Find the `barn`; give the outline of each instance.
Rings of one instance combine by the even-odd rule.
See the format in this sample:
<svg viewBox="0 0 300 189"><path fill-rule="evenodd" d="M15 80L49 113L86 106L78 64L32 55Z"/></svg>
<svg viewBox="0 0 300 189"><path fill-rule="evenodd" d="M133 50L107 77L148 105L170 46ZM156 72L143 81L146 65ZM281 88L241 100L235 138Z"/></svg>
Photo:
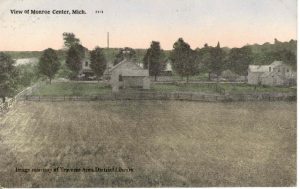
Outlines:
<svg viewBox="0 0 300 189"><path fill-rule="evenodd" d="M110 69L110 82L112 89L113 92L118 92L120 88L137 88L150 89L150 85L149 70L141 68L139 65L133 62L126 59L125 59Z"/></svg>

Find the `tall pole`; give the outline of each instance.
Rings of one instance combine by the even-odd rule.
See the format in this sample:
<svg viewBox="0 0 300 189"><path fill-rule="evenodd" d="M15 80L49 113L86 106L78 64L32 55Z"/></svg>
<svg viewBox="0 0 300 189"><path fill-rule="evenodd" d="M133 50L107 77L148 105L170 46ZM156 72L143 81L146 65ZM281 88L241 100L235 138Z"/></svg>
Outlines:
<svg viewBox="0 0 300 189"><path fill-rule="evenodd" d="M109 48L109 32L107 32L107 48Z"/></svg>

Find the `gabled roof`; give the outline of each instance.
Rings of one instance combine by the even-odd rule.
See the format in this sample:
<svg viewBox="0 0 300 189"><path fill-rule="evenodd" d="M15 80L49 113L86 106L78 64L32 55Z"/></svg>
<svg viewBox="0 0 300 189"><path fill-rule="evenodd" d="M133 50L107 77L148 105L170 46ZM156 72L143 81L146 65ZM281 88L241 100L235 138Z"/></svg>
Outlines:
<svg viewBox="0 0 300 189"><path fill-rule="evenodd" d="M143 70L143 68L142 68L137 64L133 62L126 59L123 60L114 66L110 69L110 72L114 70L120 66L121 65L125 63L131 63L137 66L137 68Z"/></svg>
<svg viewBox="0 0 300 189"><path fill-rule="evenodd" d="M276 67L284 64L283 61L275 61L269 65L272 67Z"/></svg>

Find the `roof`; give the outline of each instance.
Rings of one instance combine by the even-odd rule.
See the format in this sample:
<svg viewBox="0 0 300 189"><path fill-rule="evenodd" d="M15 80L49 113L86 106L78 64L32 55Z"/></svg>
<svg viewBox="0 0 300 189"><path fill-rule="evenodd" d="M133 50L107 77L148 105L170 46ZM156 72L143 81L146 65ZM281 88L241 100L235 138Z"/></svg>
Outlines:
<svg viewBox="0 0 300 189"><path fill-rule="evenodd" d="M267 65L249 65L249 71L252 72L268 72L269 71L269 67L271 66Z"/></svg>
<svg viewBox="0 0 300 189"><path fill-rule="evenodd" d="M275 61L269 65L272 67L276 67L284 64L283 61Z"/></svg>
<svg viewBox="0 0 300 189"><path fill-rule="evenodd" d="M263 74L259 77L265 78L268 77L274 77L274 76L278 77L282 79L284 79L282 75L280 74L277 73L279 72L267 72Z"/></svg>
<svg viewBox="0 0 300 189"><path fill-rule="evenodd" d="M133 70L125 69L127 70L123 70L122 75L122 76L126 77L127 75L128 77L131 76L139 77L137 76L142 77L149 76L149 71L147 70Z"/></svg>
<svg viewBox="0 0 300 189"><path fill-rule="evenodd" d="M123 60L114 66L110 69L110 72L117 68L121 65L125 63L129 63L128 62L135 64L138 68L142 69L139 65L133 62L126 59Z"/></svg>
<svg viewBox="0 0 300 189"><path fill-rule="evenodd" d="M38 58L32 57L33 58L28 58L14 59L16 63L17 66L20 65L33 63L37 63L38 62Z"/></svg>

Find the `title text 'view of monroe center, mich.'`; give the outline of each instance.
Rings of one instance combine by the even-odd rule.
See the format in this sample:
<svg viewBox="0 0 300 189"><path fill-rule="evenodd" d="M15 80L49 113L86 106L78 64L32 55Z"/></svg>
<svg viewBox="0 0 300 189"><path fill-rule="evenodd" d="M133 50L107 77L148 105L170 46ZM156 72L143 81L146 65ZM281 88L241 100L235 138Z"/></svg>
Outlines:
<svg viewBox="0 0 300 189"><path fill-rule="evenodd" d="M39 15L43 14L47 15L52 14L87 14L86 11L81 9L82 10L77 9L67 10L59 10L55 9L51 10L30 10L32 9L21 10L11 9L10 12L12 14L39 14Z"/></svg>

